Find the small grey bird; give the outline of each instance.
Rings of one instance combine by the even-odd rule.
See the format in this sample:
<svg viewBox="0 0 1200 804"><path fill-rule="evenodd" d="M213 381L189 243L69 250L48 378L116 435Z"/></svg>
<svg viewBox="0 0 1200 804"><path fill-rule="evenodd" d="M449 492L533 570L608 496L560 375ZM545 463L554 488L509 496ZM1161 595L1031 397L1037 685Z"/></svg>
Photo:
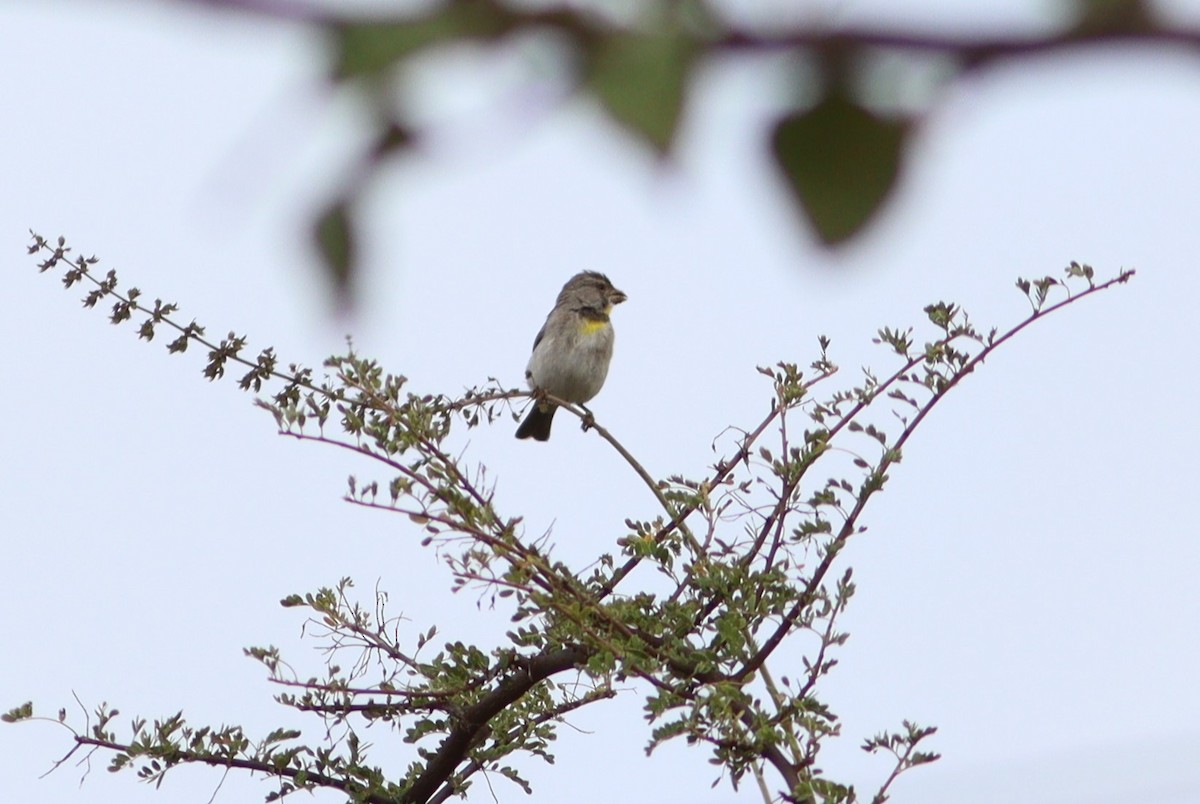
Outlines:
<svg viewBox="0 0 1200 804"><path fill-rule="evenodd" d="M585 271L574 276L564 285L553 308L535 339L531 356L526 369L526 378L531 388L569 402L583 404L595 397L604 384L613 350L614 333L610 318L613 307L627 299L626 294L615 288L607 277L597 272ZM538 441L548 440L556 404L545 399L535 404L515 433L518 439L533 438Z"/></svg>

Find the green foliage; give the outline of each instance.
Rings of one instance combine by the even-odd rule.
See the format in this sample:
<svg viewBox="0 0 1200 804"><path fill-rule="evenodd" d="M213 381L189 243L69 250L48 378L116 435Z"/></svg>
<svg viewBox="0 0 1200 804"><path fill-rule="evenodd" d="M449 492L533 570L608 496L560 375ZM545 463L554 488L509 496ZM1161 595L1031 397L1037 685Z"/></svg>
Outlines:
<svg viewBox="0 0 1200 804"><path fill-rule="evenodd" d="M644 34L624 34L611 36L598 42L591 57L589 85L611 117L625 128L646 141L663 155L670 151L684 105L687 82L694 50L692 41L678 30Z"/></svg>
<svg viewBox="0 0 1200 804"><path fill-rule="evenodd" d="M567 4L465 0L446 0L409 9L377 10L370 15L333 4L305 7L284 3L246 4L245 9L292 26L299 17L323 34L329 43L324 79L334 91L349 92L372 106L360 125L369 126L361 161L330 189L328 205L314 216L310 230L340 301L348 298L357 271L355 202L366 194L388 157L405 155L409 146L437 133L420 129L396 84L431 53L460 50L525 58L529 83L542 82L550 71L568 91L560 99L567 108L580 98L591 100L620 129L664 159L671 156L687 113L698 70L716 62L782 57L778 61L812 67L795 78L799 108L785 109L767 123L772 135L769 154L803 218L825 244L839 244L857 235L875 218L900 179L914 126L929 110L920 106L897 113L898 101L871 91L879 53L939 57L946 73L942 86L930 87L926 107L952 94L951 82L996 65L1032 61L1045 54L1078 52L1089 43L1175 44L1181 36L1139 0L1090 0L1080 3L1076 23L1038 37L956 37L915 30L792 25L748 27L707 0L645 0L629 5L590 0Z"/></svg>
<svg viewBox="0 0 1200 804"><path fill-rule="evenodd" d="M4 714L0 716L0 721L7 723L13 723L29 719L33 717L33 707L32 702L26 702L25 704L15 707Z"/></svg>
<svg viewBox="0 0 1200 804"><path fill-rule="evenodd" d="M355 240L352 220L347 203L339 201L327 209L315 223L314 238L339 295L344 297L349 294L355 256Z"/></svg>
<svg viewBox="0 0 1200 804"><path fill-rule="evenodd" d="M865 529L862 517L924 417L997 348L1038 318L1133 276L1130 270L1097 285L1091 268L1072 263L1062 279L1018 280L1033 309L1027 318L1005 332L977 330L960 306L942 301L926 308L928 335L884 327L876 338L891 366L831 388L838 369L821 338L818 358L806 367L785 362L758 371L770 379L772 406L761 422L737 432L716 464L694 476L652 477L606 428L578 406L554 399L619 453L662 509L651 520L625 520L623 535L595 541L617 545L579 575L554 557L552 549L525 533L521 517L505 513L485 467L445 445L454 428L486 426L510 418L512 402L531 394L490 384L455 397L412 393L406 379L349 350L326 361L323 381L296 364L281 372L271 348L247 359L245 338L232 333L218 343L206 339L203 326L176 323L174 304L144 305L135 290L121 292L115 272L95 277L95 257L73 258L62 237L54 245L35 234L29 252L43 256L41 270L62 267L66 285L87 284L86 306L112 303L112 324L140 321L139 335L165 325L180 334L167 350L182 353L193 340L208 352L203 375L213 381L234 367L285 436L351 450L378 468L381 478L348 482L347 502L405 516L423 546L433 546L445 562L450 585L510 614L513 627L491 648L449 641L438 644L435 622L408 634L381 592L367 606L354 599L352 581L283 599L282 606L306 612L305 634L321 643L327 661L321 673L298 674L275 647L248 647L245 654L264 665L279 703L320 719L322 737L305 741L300 731L281 727L255 741L236 726L193 726L179 713L117 729L117 711L102 703L80 727L60 717L79 749L111 752L111 770L135 768L140 779L157 783L177 764L198 763L259 773L277 780L268 801L300 789L332 788L354 802L437 802L466 792L479 775L498 775L529 791L517 767L525 756L549 761L558 726L574 710L620 694L641 696L650 729L646 751L678 738L707 750L712 764L736 786L749 774L785 802L857 802L855 787L824 776L817 759L826 741L842 736L839 718L822 699L822 680L838 666L837 652L849 637L838 624L855 592L853 573L841 558L846 545ZM935 730L906 723L864 741L864 751L891 756L892 772L870 801L881 804L899 774L938 757L918 748ZM374 763L359 733L371 724L394 730L411 749L404 765ZM5 714L9 722L34 718L31 703Z"/></svg>
<svg viewBox="0 0 1200 804"><path fill-rule="evenodd" d="M843 94L832 94L811 108L793 113L779 120L774 129L772 144L775 159L806 218L824 242L833 244L844 241L856 234L879 209L896 184L909 125L903 119L885 119L861 106Z"/></svg>

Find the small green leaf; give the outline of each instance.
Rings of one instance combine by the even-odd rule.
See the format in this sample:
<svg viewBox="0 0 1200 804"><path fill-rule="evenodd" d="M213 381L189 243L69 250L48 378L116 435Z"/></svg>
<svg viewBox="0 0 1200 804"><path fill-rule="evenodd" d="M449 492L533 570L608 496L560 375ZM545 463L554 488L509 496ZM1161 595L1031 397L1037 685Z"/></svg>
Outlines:
<svg viewBox="0 0 1200 804"><path fill-rule="evenodd" d="M355 265L354 260L355 255L353 230L346 200L341 199L328 208L317 221L314 230L314 237L330 277L333 281L338 295L343 298L348 295L353 278Z"/></svg>
<svg viewBox="0 0 1200 804"><path fill-rule="evenodd" d="M776 162L796 199L821 239L828 244L840 243L856 234L878 210L894 186L900 170L902 150L909 126L907 121L882 119L836 92L808 110L790 114L778 121L773 132L772 146Z"/></svg>
<svg viewBox="0 0 1200 804"><path fill-rule="evenodd" d="M0 716L0 721L11 723L27 719L33 716L33 711L32 702L27 702L24 704L12 709Z"/></svg>
<svg viewBox="0 0 1200 804"><path fill-rule="evenodd" d="M1113 31L1125 33L1151 29L1155 22L1148 3L1143 0L1083 0L1074 4L1079 17L1075 32L1079 34L1096 34L1108 31Z"/></svg>
<svg viewBox="0 0 1200 804"><path fill-rule="evenodd" d="M688 73L692 63L693 44L687 37L673 32L648 34L617 33L600 41L592 53L589 69L589 85L610 116L623 127L648 142L662 155L671 148L685 102Z"/></svg>

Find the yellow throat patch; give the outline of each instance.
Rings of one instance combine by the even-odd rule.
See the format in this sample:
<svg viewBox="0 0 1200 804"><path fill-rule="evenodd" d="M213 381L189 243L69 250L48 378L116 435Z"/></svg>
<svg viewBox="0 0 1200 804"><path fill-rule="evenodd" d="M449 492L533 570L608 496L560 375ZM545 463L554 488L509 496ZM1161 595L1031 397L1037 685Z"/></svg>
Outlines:
<svg viewBox="0 0 1200 804"><path fill-rule="evenodd" d="M598 319L584 318L580 323L580 333L584 335L592 335L610 326L610 321L606 319Z"/></svg>

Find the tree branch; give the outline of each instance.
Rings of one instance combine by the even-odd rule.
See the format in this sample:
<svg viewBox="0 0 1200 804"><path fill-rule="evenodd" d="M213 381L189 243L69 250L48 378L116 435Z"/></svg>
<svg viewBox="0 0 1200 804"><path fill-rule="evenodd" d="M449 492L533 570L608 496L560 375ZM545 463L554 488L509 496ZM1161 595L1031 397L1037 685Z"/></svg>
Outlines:
<svg viewBox="0 0 1200 804"><path fill-rule="evenodd" d="M174 762L200 763L216 767L235 768L277 777L285 777L295 782L299 776L303 778L303 785L313 785L340 790L365 804L397 804L392 797L358 790L355 785L347 780L326 775L310 769L281 766L268 762L230 757L222 757L198 753L187 749L174 747L169 758ZM133 755L136 747L84 735L76 735L75 742L82 746L90 746Z"/></svg>
<svg viewBox="0 0 1200 804"><path fill-rule="evenodd" d="M927 415L962 379L972 373L996 349L1036 321L1053 312L1090 295L1128 281L1136 273L1130 269L1103 283L1090 286L1085 290L1046 307L1035 309L1031 315L998 338L992 340L947 381L946 385L917 412L871 474L880 477L891 467L904 444ZM794 625L797 618L814 599L817 591L841 549L852 534L859 518L867 503L879 487L861 490L854 507L848 515L838 534L827 549L824 557L810 578L804 591L757 653L737 672L730 677L734 680L742 680L750 677L774 651Z"/></svg>
<svg viewBox="0 0 1200 804"><path fill-rule="evenodd" d="M448 780L465 757L473 743L494 716L516 701L537 684L553 675L570 669L587 660L591 651L583 646L568 646L527 659L518 670L498 684L477 703L463 711L424 769L404 794L403 801L412 804L423 804L436 794L439 787Z"/></svg>

